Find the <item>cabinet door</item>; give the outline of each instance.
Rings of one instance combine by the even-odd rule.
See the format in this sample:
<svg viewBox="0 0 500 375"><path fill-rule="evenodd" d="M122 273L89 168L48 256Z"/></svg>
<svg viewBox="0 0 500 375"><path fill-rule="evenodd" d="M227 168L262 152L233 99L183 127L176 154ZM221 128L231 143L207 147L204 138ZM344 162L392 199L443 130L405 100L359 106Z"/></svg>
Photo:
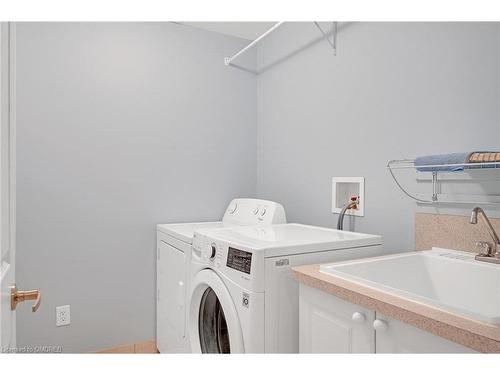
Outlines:
<svg viewBox="0 0 500 375"><path fill-rule="evenodd" d="M184 286L185 274L185 254L181 251L167 244L166 242L158 240L157 277L157 344L160 352L177 352L183 345L185 334L185 290Z"/></svg>
<svg viewBox="0 0 500 375"><path fill-rule="evenodd" d="M379 353L474 353L472 349L466 347L435 335L394 319L389 318L377 313L376 320L373 325L376 329L376 352Z"/></svg>
<svg viewBox="0 0 500 375"><path fill-rule="evenodd" d="M301 353L375 353L375 336L372 324L375 316L374 312L347 302L317 289L300 284L299 314L299 349Z"/></svg>

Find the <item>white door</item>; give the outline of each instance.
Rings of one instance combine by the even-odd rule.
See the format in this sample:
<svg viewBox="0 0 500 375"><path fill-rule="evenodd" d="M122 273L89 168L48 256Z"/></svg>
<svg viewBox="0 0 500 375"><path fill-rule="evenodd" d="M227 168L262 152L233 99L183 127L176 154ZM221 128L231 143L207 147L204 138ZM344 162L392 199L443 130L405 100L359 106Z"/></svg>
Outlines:
<svg viewBox="0 0 500 375"><path fill-rule="evenodd" d="M427 332L410 325L394 319L389 318L377 312L374 327L376 330L376 353L470 353L475 352L471 349Z"/></svg>
<svg viewBox="0 0 500 375"><path fill-rule="evenodd" d="M15 180L15 66L15 24L0 21L0 352L11 352L16 346L16 317L15 310L18 303L29 300L35 300L32 311L36 312L40 304L40 294L39 290L19 291L15 288L15 220L16 207L15 193L16 189Z"/></svg>
<svg viewBox="0 0 500 375"><path fill-rule="evenodd" d="M375 332L372 325L375 316L374 312L340 299L315 288L300 284L299 299L299 353L375 353Z"/></svg>
<svg viewBox="0 0 500 375"><path fill-rule="evenodd" d="M11 121L11 105L10 101L11 87L10 77L11 73L10 65L11 59L9 43L10 39L11 25L3 21L0 25L0 49L1 53L0 64L0 170L0 208L1 212L0 219L1 226L0 235L0 290L1 294L0 303L0 349L4 352L16 346L15 322L15 312L10 309L10 286L14 283L15 277L15 215L15 206L10 204L14 201L15 183L15 176L13 167L14 145L13 128Z"/></svg>

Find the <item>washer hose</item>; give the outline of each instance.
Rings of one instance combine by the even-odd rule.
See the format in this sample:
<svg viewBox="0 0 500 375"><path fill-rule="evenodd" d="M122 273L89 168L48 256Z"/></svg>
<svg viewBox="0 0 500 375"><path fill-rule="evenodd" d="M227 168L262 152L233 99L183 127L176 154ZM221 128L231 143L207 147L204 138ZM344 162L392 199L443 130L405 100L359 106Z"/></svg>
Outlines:
<svg viewBox="0 0 500 375"><path fill-rule="evenodd" d="M337 229L339 230L343 230L343 226L344 218L346 211L349 209L357 208L358 202L358 197L352 197L350 202L345 205L342 209L339 214L337 225Z"/></svg>

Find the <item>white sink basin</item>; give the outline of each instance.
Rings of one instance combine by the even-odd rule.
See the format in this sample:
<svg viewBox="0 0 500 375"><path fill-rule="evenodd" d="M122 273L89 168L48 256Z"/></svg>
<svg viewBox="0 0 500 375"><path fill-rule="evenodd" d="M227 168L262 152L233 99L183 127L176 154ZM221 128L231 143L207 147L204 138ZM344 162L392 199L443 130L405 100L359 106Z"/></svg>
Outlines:
<svg viewBox="0 0 500 375"><path fill-rule="evenodd" d="M429 251L413 252L332 264L325 264L320 267L321 272L360 283L407 298L421 302L455 313L492 324L500 324L500 265L479 262L474 259L474 254L442 249L434 249Z"/></svg>

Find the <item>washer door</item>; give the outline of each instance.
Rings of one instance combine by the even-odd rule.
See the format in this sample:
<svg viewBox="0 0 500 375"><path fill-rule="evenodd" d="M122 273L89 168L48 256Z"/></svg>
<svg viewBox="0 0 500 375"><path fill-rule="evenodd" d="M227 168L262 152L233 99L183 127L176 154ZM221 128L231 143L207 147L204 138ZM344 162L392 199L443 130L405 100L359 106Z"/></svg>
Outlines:
<svg viewBox="0 0 500 375"><path fill-rule="evenodd" d="M199 272L196 276L193 281L190 297L189 328L190 332L190 341L193 352L198 353L244 353L242 333L236 309L228 289L214 271L206 269Z"/></svg>

